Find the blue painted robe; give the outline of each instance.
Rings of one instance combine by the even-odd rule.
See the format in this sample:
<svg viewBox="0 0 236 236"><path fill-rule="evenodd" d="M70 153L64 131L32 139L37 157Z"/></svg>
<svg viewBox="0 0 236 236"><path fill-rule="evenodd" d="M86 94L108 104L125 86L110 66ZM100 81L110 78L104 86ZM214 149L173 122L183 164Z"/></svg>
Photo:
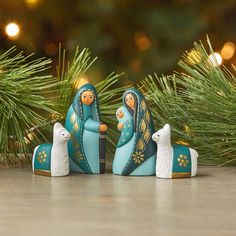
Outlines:
<svg viewBox="0 0 236 236"><path fill-rule="evenodd" d="M38 174L38 172L41 174L47 175L50 176L51 170L51 154L52 144L41 144L36 150L33 157L34 159L33 164L34 164L33 168L35 173Z"/></svg>
<svg viewBox="0 0 236 236"><path fill-rule="evenodd" d="M154 132L154 126L151 114L147 105L144 97L140 91L133 88L126 91L123 96L123 107L119 108L123 111L124 115L122 119L117 118L119 122L124 124L124 128L122 129L120 138L117 146L113 163L113 173L120 175L132 175L136 176L149 175L155 175L156 157L156 145L151 137ZM128 107L125 102L125 96L130 93L135 97L136 104L133 112Z"/></svg>
<svg viewBox="0 0 236 236"><path fill-rule="evenodd" d="M91 84L85 84L77 92L72 104L69 109L66 118L65 128L70 132L72 136L68 143L68 149L70 164L70 171L75 172L83 173L92 174L100 173L99 158L99 136L100 118L100 114L97 95L96 90ZM81 94L87 90L91 91L94 95L94 100L92 104L88 105L82 104L81 99Z"/></svg>
<svg viewBox="0 0 236 236"><path fill-rule="evenodd" d="M176 144L174 145L173 146L173 157L172 174L172 178L182 178L191 177L191 164L192 166L191 159L191 154L189 148L189 147L181 145Z"/></svg>

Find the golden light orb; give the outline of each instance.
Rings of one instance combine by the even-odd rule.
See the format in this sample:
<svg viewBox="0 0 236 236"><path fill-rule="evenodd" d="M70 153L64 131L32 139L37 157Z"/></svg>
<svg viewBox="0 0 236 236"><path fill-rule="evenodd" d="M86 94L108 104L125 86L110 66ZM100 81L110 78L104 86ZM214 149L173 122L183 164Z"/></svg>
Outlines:
<svg viewBox="0 0 236 236"><path fill-rule="evenodd" d="M39 1L40 0L25 0L26 3L29 7L33 7L37 5Z"/></svg>
<svg viewBox="0 0 236 236"><path fill-rule="evenodd" d="M89 83L89 79L88 78L84 76L85 77L81 77L76 80L74 84L75 88L79 89L80 88L84 85L88 83Z"/></svg>
<svg viewBox="0 0 236 236"><path fill-rule="evenodd" d="M13 22L12 22L8 24L7 24L5 28L5 31L8 37L12 39L16 38L18 37L20 32L20 28L18 24Z"/></svg>
<svg viewBox="0 0 236 236"><path fill-rule="evenodd" d="M228 60L232 58L235 52L235 44L232 42L229 42L225 43L221 51L221 55L223 59Z"/></svg>
<svg viewBox="0 0 236 236"><path fill-rule="evenodd" d="M146 50L151 47L151 41L149 37L143 32L138 31L138 33L137 31L134 35L134 40L136 44L140 51L141 50Z"/></svg>

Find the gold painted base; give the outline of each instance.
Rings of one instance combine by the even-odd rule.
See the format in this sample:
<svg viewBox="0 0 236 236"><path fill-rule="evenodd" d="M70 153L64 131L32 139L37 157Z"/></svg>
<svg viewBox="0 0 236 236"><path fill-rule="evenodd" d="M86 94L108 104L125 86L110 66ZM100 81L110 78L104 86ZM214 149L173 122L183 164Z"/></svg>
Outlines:
<svg viewBox="0 0 236 236"><path fill-rule="evenodd" d="M182 178L187 178L191 177L191 173L189 172L182 172L180 173L172 173L172 177L173 179Z"/></svg>
<svg viewBox="0 0 236 236"><path fill-rule="evenodd" d="M39 175L50 177L51 177L51 172L49 171L39 170L35 169L34 172L34 174Z"/></svg>

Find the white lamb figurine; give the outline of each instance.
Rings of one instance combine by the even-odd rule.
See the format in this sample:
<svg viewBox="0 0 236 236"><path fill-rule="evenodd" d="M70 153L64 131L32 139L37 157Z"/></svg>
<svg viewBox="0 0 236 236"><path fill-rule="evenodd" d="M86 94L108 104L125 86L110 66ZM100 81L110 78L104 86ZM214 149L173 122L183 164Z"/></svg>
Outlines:
<svg viewBox="0 0 236 236"><path fill-rule="evenodd" d="M156 176L160 178L183 178L196 176L197 172L197 161L198 155L197 151L186 146L174 144L172 147L171 142L171 129L169 124L167 124L161 129L152 135L152 139L157 143L157 151L156 172Z"/></svg>
<svg viewBox="0 0 236 236"><path fill-rule="evenodd" d="M33 171L35 174L47 176L65 176L69 174L69 161L67 143L70 138L70 133L58 122L54 124L53 133L53 144L42 144L38 146L34 149L34 152L32 161L32 165Z"/></svg>

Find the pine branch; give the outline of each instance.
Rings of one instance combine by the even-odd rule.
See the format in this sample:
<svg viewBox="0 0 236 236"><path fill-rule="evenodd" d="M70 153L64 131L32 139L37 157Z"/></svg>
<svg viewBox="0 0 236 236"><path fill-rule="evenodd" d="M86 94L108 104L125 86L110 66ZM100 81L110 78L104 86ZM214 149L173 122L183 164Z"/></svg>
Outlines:
<svg viewBox="0 0 236 236"><path fill-rule="evenodd" d="M22 52L17 54L15 48L11 48L10 50L0 55L0 135L1 139L0 146L0 155L5 165L13 165L22 159L21 154L31 153L36 144L45 140L45 135L42 135L42 131L45 134L51 128L47 123L50 113L54 112L53 104L47 96L56 88L57 83L53 77L49 75L41 75L41 73L46 71L50 66L52 60L41 58L32 60L32 55L24 56ZM35 127L40 127L40 129L36 129Z"/></svg>
<svg viewBox="0 0 236 236"><path fill-rule="evenodd" d="M173 76L159 77L156 75L147 77L140 85L143 90L148 93L148 99L155 118L156 128L160 128L165 123L170 123L173 128L173 141L184 140L200 152L200 161L203 163L219 165L223 163L228 164L232 164L236 157L236 97L236 80L235 75L223 66L217 66L215 61L209 59L209 55L214 52L208 38L208 50L204 47L202 43L194 43L194 48L190 52L186 52L178 64L181 72L176 72Z"/></svg>
<svg viewBox="0 0 236 236"><path fill-rule="evenodd" d="M63 53L60 46L59 60L59 64L57 68L57 79L50 75L43 75L48 68L50 68L51 60L42 58L32 60L32 55L24 56L22 52L17 54L15 47L0 55L0 135L1 139L0 146L0 165L14 166L22 162L30 161L32 152L34 147L43 142L51 141L52 123L58 120L64 123L64 118L77 90L78 85L82 77L94 62L97 58L91 58L91 52L86 48L80 51L78 46L76 49L73 60L65 66L65 49ZM109 127L107 139L108 139L108 152L111 157L114 150L115 144L118 137L118 132L112 130L115 126L115 111L121 102L121 97L127 86L123 86L117 88L122 74L118 75L113 73L105 79L95 85L98 92L103 121L107 123Z"/></svg>
<svg viewBox="0 0 236 236"><path fill-rule="evenodd" d="M108 125L107 138L107 155L110 160L113 158L115 151L115 147L118 141L118 139L120 135L119 131L117 129L117 121L115 117L115 113L118 108L122 105L122 96L125 91L130 87L128 86L121 86L119 82L124 74L118 74L112 73L106 78L102 81L96 84L95 86L97 90L100 104L100 109L102 116L102 121L106 123Z"/></svg>
<svg viewBox="0 0 236 236"><path fill-rule="evenodd" d="M65 57L65 50L62 52L60 49L59 58L59 63L57 68L58 76L58 80L61 82L59 86L59 92L57 95L57 102L56 100L59 116L62 123L64 122L66 114L70 106L77 91L81 81L84 77L87 71L95 61L98 58L92 58L90 50L86 48L81 51L77 46L72 62L66 62ZM96 84L91 80L90 82L95 85L98 93L101 115L102 113L102 121L108 125L107 138L107 154L111 159L114 154L115 148L119 135L116 125L115 112L118 107L121 106L121 98L123 93L129 86L123 86L120 82L123 74L112 73L100 82ZM66 63L68 64L68 68L66 69Z"/></svg>
<svg viewBox="0 0 236 236"><path fill-rule="evenodd" d="M91 53L89 49L85 47L81 52L78 46L76 49L71 64L68 60L66 69L66 54L64 49L63 52L60 45L59 50L59 62L57 68L57 77L60 82L61 80L61 82L58 89L59 89L59 93L57 93L57 100L56 102L58 106L57 110L64 116L73 100L73 98L77 90L77 87L82 77L95 61L98 58L91 58Z"/></svg>

